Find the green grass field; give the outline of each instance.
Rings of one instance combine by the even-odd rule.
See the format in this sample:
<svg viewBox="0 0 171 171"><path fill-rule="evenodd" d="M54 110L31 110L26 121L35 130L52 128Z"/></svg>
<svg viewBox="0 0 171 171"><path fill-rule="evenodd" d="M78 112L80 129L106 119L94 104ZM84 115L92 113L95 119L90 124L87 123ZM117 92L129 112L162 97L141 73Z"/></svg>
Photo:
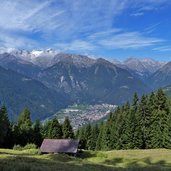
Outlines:
<svg viewBox="0 0 171 171"><path fill-rule="evenodd" d="M0 171L171 171L171 150L160 149L150 150L117 150L105 152L94 152L86 151L81 154L76 158L65 155L58 154L54 155L50 154L42 155L38 154L38 150L30 150L18 151L14 150L0 149Z"/></svg>

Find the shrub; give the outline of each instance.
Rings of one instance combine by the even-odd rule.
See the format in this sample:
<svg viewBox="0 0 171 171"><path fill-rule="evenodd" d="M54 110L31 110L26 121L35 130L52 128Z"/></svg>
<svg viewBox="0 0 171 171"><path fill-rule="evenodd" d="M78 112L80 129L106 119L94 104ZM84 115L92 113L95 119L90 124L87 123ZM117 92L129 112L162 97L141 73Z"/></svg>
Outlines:
<svg viewBox="0 0 171 171"><path fill-rule="evenodd" d="M28 144L23 147L19 145L14 145L13 149L16 150L21 150L19 151L24 150L36 149L36 145L31 143L29 144Z"/></svg>
<svg viewBox="0 0 171 171"><path fill-rule="evenodd" d="M32 149L36 149L36 145L31 143L29 144L28 144L23 147L23 150Z"/></svg>
<svg viewBox="0 0 171 171"><path fill-rule="evenodd" d="M19 145L14 145L13 150L20 150L21 152L22 148L20 145Z"/></svg>

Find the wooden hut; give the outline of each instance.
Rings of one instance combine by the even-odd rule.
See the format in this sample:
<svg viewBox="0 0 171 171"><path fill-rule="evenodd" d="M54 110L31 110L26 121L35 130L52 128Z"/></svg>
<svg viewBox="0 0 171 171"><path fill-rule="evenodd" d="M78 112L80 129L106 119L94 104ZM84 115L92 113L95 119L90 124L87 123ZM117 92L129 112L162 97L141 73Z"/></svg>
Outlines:
<svg viewBox="0 0 171 171"><path fill-rule="evenodd" d="M40 148L41 152L44 153L64 153L74 155L76 155L78 150L79 140L65 139L44 139Z"/></svg>

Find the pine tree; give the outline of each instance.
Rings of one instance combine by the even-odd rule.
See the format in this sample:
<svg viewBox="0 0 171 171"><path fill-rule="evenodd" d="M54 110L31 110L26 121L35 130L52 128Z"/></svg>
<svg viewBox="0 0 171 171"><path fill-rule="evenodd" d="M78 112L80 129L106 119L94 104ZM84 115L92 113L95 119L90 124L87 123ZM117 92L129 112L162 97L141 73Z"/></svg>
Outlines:
<svg viewBox="0 0 171 171"><path fill-rule="evenodd" d="M98 125L96 124L92 126L91 129L91 134L89 138L89 149L91 150L95 150L96 146L96 144L99 132Z"/></svg>
<svg viewBox="0 0 171 171"><path fill-rule="evenodd" d="M133 112L136 112L138 110L139 98L137 94L138 93L135 93L133 98L132 109L133 107Z"/></svg>
<svg viewBox="0 0 171 171"><path fill-rule="evenodd" d="M140 102L138 109L138 116L139 114L138 118L139 128L140 126L139 131L139 137L137 137L140 141L139 148L144 149L148 148L148 146L147 142L149 142L150 136L150 122L151 122L150 120L151 116L150 109L148 101L148 97L143 95Z"/></svg>
<svg viewBox="0 0 171 171"><path fill-rule="evenodd" d="M53 121L50 120L48 120L43 124L42 125L41 133L43 138L48 138L49 133L51 128L51 122Z"/></svg>
<svg viewBox="0 0 171 171"><path fill-rule="evenodd" d="M92 129L90 124L87 124L85 128L85 136L86 140L85 138L86 142L86 149L89 150L91 149L91 135L92 137L91 133L93 133L91 131Z"/></svg>
<svg viewBox="0 0 171 171"><path fill-rule="evenodd" d="M32 125L32 123L30 115L30 112L26 107L21 113L19 116L18 122L18 126L20 130L30 130Z"/></svg>
<svg viewBox="0 0 171 171"><path fill-rule="evenodd" d="M68 138L73 139L74 137L74 133L71 125L68 117L66 117L62 126L63 138Z"/></svg>
<svg viewBox="0 0 171 171"><path fill-rule="evenodd" d="M99 127L99 131L98 138L96 144L96 148L94 149L98 150L101 150L103 146L102 137L103 137L104 129L104 125L106 125L102 122Z"/></svg>
<svg viewBox="0 0 171 171"><path fill-rule="evenodd" d="M33 143L39 147L40 147L41 144L43 139L42 136L41 131L42 127L41 129L41 124L39 120L36 120L36 121L33 126Z"/></svg>
<svg viewBox="0 0 171 171"><path fill-rule="evenodd" d="M109 122L105 123L103 129L102 139L101 142L102 140L101 146L101 150L111 150L112 145L111 144L111 128L110 130L111 125L109 124L107 123Z"/></svg>
<svg viewBox="0 0 171 171"><path fill-rule="evenodd" d="M30 112L26 107L21 113L19 116L18 123L19 135L20 135L19 138L20 145L24 146L25 145L28 143L31 143L32 141L32 134L33 132L32 127L32 123L30 115Z"/></svg>
<svg viewBox="0 0 171 171"><path fill-rule="evenodd" d="M13 144L20 144L21 143L20 140L21 139L20 136L20 132L19 128L17 124L13 124L12 127L12 134Z"/></svg>
<svg viewBox="0 0 171 171"><path fill-rule="evenodd" d="M113 112L115 113L112 113L112 117L110 118L111 126L111 138L110 136L111 142L112 147L111 145L112 150L113 149L116 149L117 148L118 138L119 137L118 133L117 129L118 131L118 126L119 122L118 124L119 117L121 113L121 111L120 107L116 107L118 108Z"/></svg>
<svg viewBox="0 0 171 171"><path fill-rule="evenodd" d="M61 139L63 135L62 130L62 126L61 126L56 118L55 118L51 120L48 132L48 138L55 139Z"/></svg>
<svg viewBox="0 0 171 171"><path fill-rule="evenodd" d="M80 148L81 149L85 149L86 147L86 140L85 131L85 127L81 127L79 130L79 133L78 138L80 141L79 149Z"/></svg>
<svg viewBox="0 0 171 171"><path fill-rule="evenodd" d="M9 139L11 139L11 128L10 123L8 117L7 110L5 106L2 106L0 109L0 146L1 148L8 147L10 146L10 142Z"/></svg>
<svg viewBox="0 0 171 171"><path fill-rule="evenodd" d="M151 140L151 147L154 148L170 148L170 138L171 140L170 129L171 131L170 126L171 116L167 100L166 96L162 90L163 89L159 89L156 94L156 103L157 103L156 107L157 107L152 113L152 117L151 132L151 136L150 134Z"/></svg>
<svg viewBox="0 0 171 171"><path fill-rule="evenodd" d="M131 124L133 123L130 123L130 114L131 110L129 102L127 102L125 106L123 108L122 114L119 114L122 116L121 127L122 129L120 133L121 134L120 137L120 149L129 149L131 146L132 139L130 138L132 138L131 135Z"/></svg>

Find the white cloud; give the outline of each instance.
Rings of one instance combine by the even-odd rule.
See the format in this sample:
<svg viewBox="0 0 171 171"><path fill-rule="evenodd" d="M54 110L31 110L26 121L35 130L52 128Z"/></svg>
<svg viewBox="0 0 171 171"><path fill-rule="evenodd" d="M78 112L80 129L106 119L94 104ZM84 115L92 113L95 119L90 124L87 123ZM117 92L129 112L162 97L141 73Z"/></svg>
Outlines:
<svg viewBox="0 0 171 171"><path fill-rule="evenodd" d="M15 48L28 47L26 48L31 49L38 46L37 42L33 40L26 37L16 36L12 35L12 36L9 34L4 33L6 32L0 32L0 46L2 47L11 48Z"/></svg>
<svg viewBox="0 0 171 171"><path fill-rule="evenodd" d="M161 39L150 37L146 37L141 34L137 32L125 32L127 33L123 33L117 34L102 40L99 40L99 44L107 48L114 48L129 49L127 48L135 49L139 48L146 47L158 44L159 43L163 42L163 40Z"/></svg>
<svg viewBox="0 0 171 171"><path fill-rule="evenodd" d="M135 17L144 15L144 13L142 12L135 12L137 13L133 13L129 16L135 16Z"/></svg>
<svg viewBox="0 0 171 171"><path fill-rule="evenodd" d="M73 41L69 43L58 43L53 46L57 47L59 49L66 51L83 51L81 52L91 51L97 48L95 47L97 46L95 46L89 42L81 40L76 40L74 41Z"/></svg>
<svg viewBox="0 0 171 171"><path fill-rule="evenodd" d="M153 48L153 50L158 51L164 52L169 51L171 51L171 46L163 46L159 47Z"/></svg>
<svg viewBox="0 0 171 171"><path fill-rule="evenodd" d="M128 31L124 32L124 28L115 28L115 22L118 16L123 13L126 9L131 8L140 9L131 15L136 16L144 15L144 11L151 10L158 7L163 4L168 3L168 0L121 0L94 0L90 1L86 0L35 0L1 0L0 7L0 46L18 47L27 48L35 47L38 48L46 45L47 46L59 47L63 50L84 51L88 50L89 51L102 47L111 48L137 48L155 45L162 41L161 39L153 37L145 36L137 31L133 32Z"/></svg>

